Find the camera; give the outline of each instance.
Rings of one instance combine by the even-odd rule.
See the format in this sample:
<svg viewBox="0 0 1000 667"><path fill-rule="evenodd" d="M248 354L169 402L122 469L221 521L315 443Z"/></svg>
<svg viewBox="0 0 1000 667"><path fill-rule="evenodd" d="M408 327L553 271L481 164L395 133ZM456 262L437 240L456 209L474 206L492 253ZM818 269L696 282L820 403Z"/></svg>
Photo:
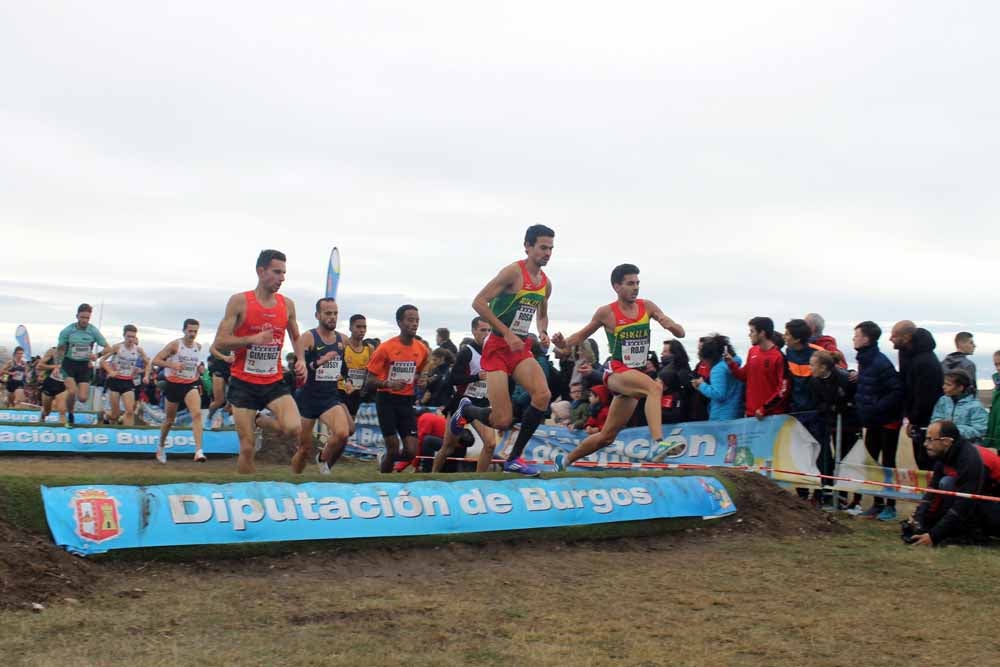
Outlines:
<svg viewBox="0 0 1000 667"><path fill-rule="evenodd" d="M908 519L901 522L901 540L906 544L913 544L920 535L926 532L917 524Z"/></svg>

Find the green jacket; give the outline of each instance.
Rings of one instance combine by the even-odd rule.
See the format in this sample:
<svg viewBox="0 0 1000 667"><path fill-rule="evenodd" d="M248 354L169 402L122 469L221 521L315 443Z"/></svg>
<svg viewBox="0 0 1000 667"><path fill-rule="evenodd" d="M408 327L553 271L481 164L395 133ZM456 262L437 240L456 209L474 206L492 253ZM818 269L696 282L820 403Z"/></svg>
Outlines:
<svg viewBox="0 0 1000 667"><path fill-rule="evenodd" d="M984 440L986 446L998 449L1000 449L1000 373L994 373L993 378L995 385L989 417L987 432Z"/></svg>

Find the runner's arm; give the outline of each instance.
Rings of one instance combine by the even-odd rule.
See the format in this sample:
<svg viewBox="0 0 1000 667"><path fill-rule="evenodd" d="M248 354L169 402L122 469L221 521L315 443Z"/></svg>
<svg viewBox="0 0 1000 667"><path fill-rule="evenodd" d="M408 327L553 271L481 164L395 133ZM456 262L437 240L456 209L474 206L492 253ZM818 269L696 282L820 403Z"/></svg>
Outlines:
<svg viewBox="0 0 1000 667"><path fill-rule="evenodd" d="M227 303L225 315L219 325L213 345L218 349L230 351L247 347L255 343L260 344L266 344L273 341L273 335L270 330L263 330L251 336L235 336L234 330L245 314L246 298L242 293L231 296Z"/></svg>
<svg viewBox="0 0 1000 667"><path fill-rule="evenodd" d="M98 359L99 366L109 375L113 375L113 370L108 361L110 357L114 355L117 351L119 343L114 345L104 347Z"/></svg>
<svg viewBox="0 0 1000 667"><path fill-rule="evenodd" d="M652 302L647 300L645 302L650 318L656 320L663 328L671 333L678 338L685 338L685 331L682 325L677 323L665 314L657 305Z"/></svg>
<svg viewBox="0 0 1000 667"><path fill-rule="evenodd" d="M51 371L56 369L58 366L53 361L55 354L55 348L51 348L41 358L36 366L38 369Z"/></svg>
<svg viewBox="0 0 1000 667"><path fill-rule="evenodd" d="M288 316L286 327L286 331L293 344L293 350L295 349L300 336L296 315L295 305L292 299L286 297L285 299ZM296 353L296 361L294 371L299 378L305 378L307 374L304 357Z"/></svg>
<svg viewBox="0 0 1000 667"><path fill-rule="evenodd" d="M563 338L561 334L556 334L554 341L557 346L563 348L571 348L577 346L592 335L601 328L605 326L610 310L609 306L600 306L593 316L591 321L581 329L568 337Z"/></svg>
<svg viewBox="0 0 1000 667"><path fill-rule="evenodd" d="M225 363L232 363L234 360L234 355L231 353L227 354L220 351L213 342L210 346L209 353L210 351L210 356L215 358Z"/></svg>
<svg viewBox="0 0 1000 667"><path fill-rule="evenodd" d="M293 341L293 351L297 360L304 360L306 350L312 348L314 345L314 339L311 331L307 331Z"/></svg>
<svg viewBox="0 0 1000 667"><path fill-rule="evenodd" d="M505 291L513 288L519 273L517 264L511 264L500 271L476 296L473 302L472 307L482 319L489 323L493 330L505 337L511 333L508 327L499 320L489 307L489 302Z"/></svg>
<svg viewBox="0 0 1000 667"><path fill-rule="evenodd" d="M478 375L470 375L470 365L472 354L471 348L465 344L459 351L451 370L452 380L453 385L458 386L472 383L479 380Z"/></svg>
<svg viewBox="0 0 1000 667"><path fill-rule="evenodd" d="M550 341L548 331L547 332L549 321L547 310L548 303L552 290L552 284L550 279L546 286L546 293L545 297L539 306L536 316L536 325L539 336L539 341L543 348L548 348Z"/></svg>
<svg viewBox="0 0 1000 667"><path fill-rule="evenodd" d="M165 346L154 358L149 365L150 370L154 366L162 368L171 368L177 370L180 365L180 362L168 362L167 360L169 356L176 354L178 345L177 341L173 341Z"/></svg>

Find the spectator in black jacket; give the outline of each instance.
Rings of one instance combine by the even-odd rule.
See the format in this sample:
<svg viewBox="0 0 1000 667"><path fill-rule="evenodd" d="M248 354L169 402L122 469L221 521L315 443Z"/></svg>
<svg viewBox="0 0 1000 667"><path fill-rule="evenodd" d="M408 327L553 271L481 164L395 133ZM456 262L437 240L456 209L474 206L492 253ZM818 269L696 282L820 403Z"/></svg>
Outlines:
<svg viewBox="0 0 1000 667"><path fill-rule="evenodd" d="M907 526L904 525L904 538L913 545L936 546L945 541L980 541L984 536L1000 533L1000 503L946 495L927 493L918 507L909 529L914 535L907 540ZM929 456L934 462L934 472L929 488L969 494L982 494L989 484L989 471L984 463L982 451L962 438L956 425L949 421L938 421L928 426L925 443Z"/></svg>
<svg viewBox="0 0 1000 667"><path fill-rule="evenodd" d="M691 385L693 376L688 355L682 344L675 339L665 343L658 376L663 385L663 394L661 400L663 424L695 421L694 402L696 393ZM707 399L699 396L701 401L707 405ZM704 416L707 420L707 407Z"/></svg>
<svg viewBox="0 0 1000 667"><path fill-rule="evenodd" d="M442 407L448 404L454 390L450 375L451 368L455 361L455 355L448 349L440 347L431 352L430 363L431 368L428 372L424 394L421 399L421 403L428 407Z"/></svg>
<svg viewBox="0 0 1000 667"><path fill-rule="evenodd" d="M863 321L854 328L853 345L857 353L858 371L851 376L857 383L855 398L856 409L861 425L865 430L865 447L871 457L885 467L894 468L902 419L904 393L901 379L889 358L878 349L878 342L883 330L873 321ZM859 496L855 495L855 500L847 511L851 514L877 518L888 508L885 515L887 521L895 518L895 500L889 498L888 505L882 497L876 496L872 507L866 513L861 509ZM842 456L846 457L855 442L844 439Z"/></svg>
<svg viewBox="0 0 1000 667"><path fill-rule="evenodd" d="M442 327L436 330L436 342L438 348L442 348L451 352L453 356L457 356L458 352L457 348L450 338L450 329Z"/></svg>
<svg viewBox="0 0 1000 667"><path fill-rule="evenodd" d="M943 392L943 372L941 363L934 352L936 344L932 335L925 329L917 328L912 321L904 320L894 325L890 339L899 353L900 370L904 392L904 416L908 421L907 431L913 442L914 459L920 469L929 470L931 463L923 444L924 431L930 422L934 407Z"/></svg>
<svg viewBox="0 0 1000 667"><path fill-rule="evenodd" d="M820 452L816 462L821 474L833 476L836 466L835 455L838 417L840 421L843 440L855 442L860 435L854 402L856 384L851 381L847 372L837 366L837 357L825 350L818 350L811 355L809 364L811 375L808 381L808 389L817 412L816 431L819 435ZM832 492L827 487L833 487L833 480L821 478L822 491L819 504L825 509L836 510Z"/></svg>

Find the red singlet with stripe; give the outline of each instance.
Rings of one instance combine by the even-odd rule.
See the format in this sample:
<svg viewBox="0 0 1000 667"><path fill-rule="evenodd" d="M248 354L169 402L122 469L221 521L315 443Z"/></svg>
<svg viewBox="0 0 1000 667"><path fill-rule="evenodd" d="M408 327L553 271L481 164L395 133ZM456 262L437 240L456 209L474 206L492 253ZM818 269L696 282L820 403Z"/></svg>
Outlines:
<svg viewBox="0 0 1000 667"><path fill-rule="evenodd" d="M231 368L231 375L245 382L262 385L283 381L283 368L281 362L281 351L283 346L288 316L284 296L276 294L276 305L272 308L263 307L252 290L244 293L246 300L246 310L243 320L234 331L234 335L242 337L254 335L263 330L271 330L273 334L272 342L267 344L254 344L235 351L235 360Z"/></svg>

